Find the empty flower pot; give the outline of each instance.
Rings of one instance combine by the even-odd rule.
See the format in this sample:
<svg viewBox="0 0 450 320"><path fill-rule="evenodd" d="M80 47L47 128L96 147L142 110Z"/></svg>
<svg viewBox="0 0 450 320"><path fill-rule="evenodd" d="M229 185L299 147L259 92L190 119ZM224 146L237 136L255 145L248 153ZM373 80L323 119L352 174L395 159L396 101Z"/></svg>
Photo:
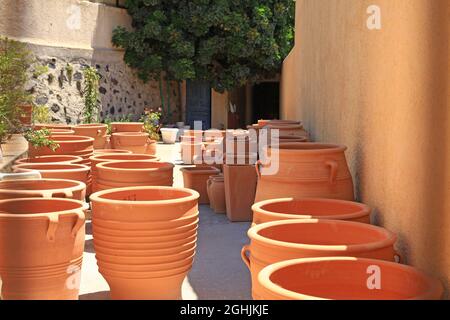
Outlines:
<svg viewBox="0 0 450 320"><path fill-rule="evenodd" d="M81 136L86 136L90 137L94 139L94 141L93 145L94 149L101 149L105 147L107 140L106 142L107 136L107 125L105 124L81 124L73 127L73 131L74 130L76 135Z"/></svg>
<svg viewBox="0 0 450 320"><path fill-rule="evenodd" d="M442 284L436 279L430 277L415 268L391 262L379 260L349 257L327 257L323 258L297 259L276 263L268 266L261 271L258 277L260 292L258 299L265 300L437 300L442 298L443 292Z"/></svg>
<svg viewBox="0 0 450 320"><path fill-rule="evenodd" d="M83 201L85 200L86 190L86 185L81 182L72 180L50 179L39 179L37 180L33 179L31 180L10 180L0 181L0 199L25 198L65 198Z"/></svg>
<svg viewBox="0 0 450 320"><path fill-rule="evenodd" d="M182 168L181 170L183 174L184 187L195 190L200 194L199 204L209 204L209 200L207 192L207 181L210 176L219 174L220 170L214 167L209 167L202 166L198 167L192 167Z"/></svg>
<svg viewBox="0 0 450 320"><path fill-rule="evenodd" d="M73 267L79 269L84 249L85 225L85 212L87 205L73 199L56 199L20 198L18 199L0 200L0 277L3 283L2 288L2 298L26 300L31 299L78 299L78 287L67 286L72 276Z"/></svg>
<svg viewBox="0 0 450 320"><path fill-rule="evenodd" d="M267 147L268 158L262 166L260 161L256 166L259 178L255 200L255 202L271 199L291 197L294 198L327 198L354 201L354 190L352 177L349 170L346 159L345 154L346 147L337 145L316 143L289 143L282 144L277 148Z"/></svg>
<svg viewBox="0 0 450 320"><path fill-rule="evenodd" d="M112 133L125 132L142 132L144 128L143 123L141 122L112 122L111 125L111 129Z"/></svg>
<svg viewBox="0 0 450 320"><path fill-rule="evenodd" d="M114 161L112 162L100 163L96 165L96 186L98 190L104 190L114 188L133 186L172 186L173 182L173 173L174 165L170 163L153 161Z"/></svg>
<svg viewBox="0 0 450 320"><path fill-rule="evenodd" d="M42 178L53 179L60 179L75 180L83 183L87 185L90 171L90 167L85 165L77 164L54 163L52 164L27 163L23 164L14 165L13 168L14 172L27 172L36 171L40 172Z"/></svg>
<svg viewBox="0 0 450 320"><path fill-rule="evenodd" d="M252 208L253 212L253 225L274 221L296 219L320 219L343 220L365 223L370 224L370 218L371 208L367 205L355 202L334 199L306 198L296 200L292 198L267 200L254 204Z"/></svg>
<svg viewBox="0 0 450 320"><path fill-rule="evenodd" d="M161 128L160 131L161 131L162 139L164 144L175 144L179 130L180 129L174 128Z"/></svg>
<svg viewBox="0 0 450 320"><path fill-rule="evenodd" d="M362 223L334 220L326 220L303 219L299 220L288 220L265 223L252 228L247 232L252 244L243 247L242 258L251 271L252 279L252 293L254 298L259 298L260 290L257 279L259 272L268 265L281 261L299 258L342 256L351 256L393 261L399 256L393 248L397 238L394 234L385 229Z"/></svg>
<svg viewBox="0 0 450 320"><path fill-rule="evenodd" d="M39 164L48 164L61 163L76 164L80 164L83 160L84 159L78 156L64 155L50 155L48 156L44 156L29 158L25 158L19 159L15 161L15 164L28 164L32 163Z"/></svg>
<svg viewBox="0 0 450 320"><path fill-rule="evenodd" d="M212 202L212 207L215 213L221 214L225 214L227 210L226 211L225 190L224 176L214 176L208 180L208 194L211 204Z"/></svg>

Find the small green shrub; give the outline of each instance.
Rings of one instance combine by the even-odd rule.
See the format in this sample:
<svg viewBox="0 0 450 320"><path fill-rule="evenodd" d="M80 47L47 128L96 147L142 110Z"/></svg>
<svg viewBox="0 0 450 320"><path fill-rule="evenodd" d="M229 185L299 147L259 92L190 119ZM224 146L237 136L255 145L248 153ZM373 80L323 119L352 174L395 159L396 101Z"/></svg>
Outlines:
<svg viewBox="0 0 450 320"><path fill-rule="evenodd" d="M36 130L28 129L24 134L25 139L33 146L36 147L47 147L54 151L60 147L60 145L50 138L51 134L51 132L47 129Z"/></svg>

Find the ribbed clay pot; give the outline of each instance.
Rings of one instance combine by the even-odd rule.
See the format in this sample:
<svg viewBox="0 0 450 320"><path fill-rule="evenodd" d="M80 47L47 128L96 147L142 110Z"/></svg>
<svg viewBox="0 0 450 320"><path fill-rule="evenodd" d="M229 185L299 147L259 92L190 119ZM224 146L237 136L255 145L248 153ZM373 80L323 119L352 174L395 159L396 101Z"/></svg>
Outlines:
<svg viewBox="0 0 450 320"><path fill-rule="evenodd" d="M112 133L127 132L142 132L144 128L143 123L141 122L112 122L111 125L111 129Z"/></svg>
<svg viewBox="0 0 450 320"><path fill-rule="evenodd" d="M150 145L154 142L149 139L149 135L147 133L139 132L122 132L118 133L113 133L111 138L111 142L113 147L118 149L132 151L130 152L142 154L148 153L148 149Z"/></svg>
<svg viewBox="0 0 450 320"><path fill-rule="evenodd" d="M393 261L399 256L394 249L397 236L385 229L367 224L346 221L330 220L301 219L299 220L290 220L278 221L261 224L251 228L247 233L252 243L242 248L242 258L251 271L252 279L252 294L255 299L260 297L260 290L257 279L259 272L268 265L281 261L299 258L350 256Z"/></svg>
<svg viewBox="0 0 450 320"><path fill-rule="evenodd" d="M73 180L49 179L40 179L36 180L10 180L0 181L0 199L25 198L64 198L73 199L81 201L85 201L86 191L86 185L81 182Z"/></svg>
<svg viewBox="0 0 450 320"><path fill-rule="evenodd" d="M28 164L26 163L13 166L14 172L29 172L35 170L41 173L42 178L55 179L60 179L75 180L86 184L87 185L89 181L90 167L84 165L78 164L62 164L58 163L50 164L36 164L32 163Z"/></svg>
<svg viewBox="0 0 450 320"><path fill-rule="evenodd" d="M225 190L224 176L214 176L208 180L208 186L209 192L207 192L211 203L212 203L212 207L215 213L221 214L225 214L227 210L226 211Z"/></svg>
<svg viewBox="0 0 450 320"><path fill-rule="evenodd" d="M240 165L224 164L223 168L225 188L225 197L228 219L233 222L245 222L252 221L252 206L254 202L257 184L257 176L253 165ZM249 163L249 159L232 159L228 158L225 160L236 163Z"/></svg>
<svg viewBox="0 0 450 320"><path fill-rule="evenodd" d="M180 299L182 282L192 266L196 244L196 237L198 218L198 202L199 194L193 190L168 187L131 187L98 192L91 196L93 215L93 229L94 245L100 273L104 276L110 287L112 299Z"/></svg>
<svg viewBox="0 0 450 320"><path fill-rule="evenodd" d="M114 161L102 163L96 165L96 187L99 190L105 190L113 188L118 188L136 186L173 186L173 173L174 165L170 163L153 161Z"/></svg>
<svg viewBox="0 0 450 320"><path fill-rule="evenodd" d="M20 198L0 201L0 277L2 281L2 298L6 300L43 300L78 299L78 289L76 285L78 281L84 247L85 229L85 212L87 205L79 201L68 199L52 199Z"/></svg>
<svg viewBox="0 0 450 320"><path fill-rule="evenodd" d="M320 219L343 220L370 224L370 220L371 208L364 204L348 201L332 199L310 198L305 198L296 200L291 198L278 199L268 200L256 203L252 206L253 214L253 225L274 221L298 219Z"/></svg>
<svg viewBox="0 0 450 320"><path fill-rule="evenodd" d="M80 164L83 160L83 158L77 156L63 155L54 155L50 156L45 156L30 158L25 158L19 159L15 161L15 164L28 164L32 163L37 164L52 164L57 163L76 164Z"/></svg>
<svg viewBox="0 0 450 320"><path fill-rule="evenodd" d="M216 168L211 166L211 167L200 166L198 167L187 167L180 170L183 174L184 187L187 188L192 189L196 191L200 194L199 203L202 204L209 204L209 199L207 191L207 182L210 176L219 174L220 170Z"/></svg>
<svg viewBox="0 0 450 320"><path fill-rule="evenodd" d="M72 127L76 135L81 136L86 136L90 137L94 139L93 145L94 149L101 149L105 148L107 136L107 125L98 123L99 124L82 124Z"/></svg>
<svg viewBox="0 0 450 320"><path fill-rule="evenodd" d="M256 167L259 178L255 202L259 202L264 200L289 197L296 198L327 198L354 201L354 196L353 181L347 163L345 155L346 147L332 144L312 143L289 143L287 144L282 144L277 148L268 147L267 151L269 162L263 165L259 161Z"/></svg>
<svg viewBox="0 0 450 320"><path fill-rule="evenodd" d="M95 149L94 151L94 155L109 154L132 154L132 152L128 150L112 149Z"/></svg>
<svg viewBox="0 0 450 320"><path fill-rule="evenodd" d="M298 259L280 262L268 266L261 271L258 277L259 285L261 289L258 299L265 300L392 300L437 300L442 298L443 292L442 284L437 280L412 267L391 262L379 260L348 257L329 257L323 258ZM376 285L376 281L371 281L370 277L376 273L380 276L379 288L372 289Z"/></svg>

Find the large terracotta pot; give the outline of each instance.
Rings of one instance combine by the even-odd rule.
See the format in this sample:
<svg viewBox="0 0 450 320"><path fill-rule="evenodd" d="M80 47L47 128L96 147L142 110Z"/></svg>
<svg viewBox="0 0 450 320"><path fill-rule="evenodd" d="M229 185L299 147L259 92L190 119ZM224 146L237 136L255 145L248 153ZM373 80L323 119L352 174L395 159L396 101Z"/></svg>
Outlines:
<svg viewBox="0 0 450 320"><path fill-rule="evenodd" d="M286 123L274 123L272 120L269 124L264 127L264 130L269 130L269 135L271 130L278 130L279 134L279 136L299 136L304 137L308 140L309 134L304 128L302 124Z"/></svg>
<svg viewBox="0 0 450 320"><path fill-rule="evenodd" d="M174 165L170 163L151 161L114 161L102 163L96 165L96 189L101 190L133 186L173 186L173 173Z"/></svg>
<svg viewBox="0 0 450 320"><path fill-rule="evenodd" d="M33 179L31 180L10 180L0 181L0 199L23 198L65 198L83 201L85 200L86 192L86 185L81 182L72 180L50 179L39 179L37 180Z"/></svg>
<svg viewBox="0 0 450 320"><path fill-rule="evenodd" d="M182 282L192 266L195 251L198 216L198 202L199 194L193 190L168 187L131 187L97 192L91 196L93 215L93 234L99 270L110 286L112 299L180 299Z"/></svg>
<svg viewBox="0 0 450 320"><path fill-rule="evenodd" d="M114 122L112 123L111 124L111 129L112 133L127 132L142 132L144 128L143 123L141 122Z"/></svg>
<svg viewBox="0 0 450 320"><path fill-rule="evenodd" d="M78 289L77 285L69 286L74 278L78 278L84 249L85 225L85 212L87 205L79 201L68 199L51 199L21 198L0 201L0 277L2 281L2 298L6 300L11 299L27 300L32 299L78 299ZM78 270L77 274L72 274L74 270Z"/></svg>
<svg viewBox="0 0 450 320"><path fill-rule="evenodd" d="M398 255L394 249L394 244L397 238L394 234L385 229L362 223L334 220L299 219L301 220L288 220L265 223L251 228L248 232L251 244L242 248L242 258L251 271L252 279L252 293L254 298L258 298L260 294L257 278L260 271L268 265L281 261L299 258L342 256L350 256L394 261Z"/></svg>
<svg viewBox="0 0 450 320"><path fill-rule="evenodd" d="M15 161L15 164L28 164L32 163L39 164L48 164L61 163L76 164L80 164L83 160L83 158L77 156L63 155L54 155L50 156L45 156L30 158L25 158L19 159Z"/></svg>
<svg viewBox="0 0 450 320"><path fill-rule="evenodd" d="M209 190L207 193L209 198L212 205L211 206L215 213L221 214L225 214L227 210L226 206L225 195L225 185L223 176L214 176L208 179L207 184Z"/></svg>
<svg viewBox="0 0 450 320"><path fill-rule="evenodd" d="M226 164L223 166L225 189L225 196L228 219L233 222L243 222L252 221L252 210L251 208L254 202L257 183L257 177L253 165L234 165ZM245 160L246 163L249 160Z"/></svg>
<svg viewBox="0 0 450 320"><path fill-rule="evenodd" d="M306 198L297 200L290 198L278 199L268 200L256 203L252 206L253 214L253 225L275 221L297 219L321 219L342 220L358 222L370 224L370 218L371 208L364 204L348 201L331 199L311 198Z"/></svg>
<svg viewBox="0 0 450 320"><path fill-rule="evenodd" d="M79 124L81 125L74 126L73 129L74 130L76 135L82 136L86 136L90 137L94 139L94 141L93 145L94 149L100 149L105 148L106 141L107 137L107 125L105 124Z"/></svg>
<svg viewBox="0 0 450 320"><path fill-rule="evenodd" d="M13 166L13 171L18 173L23 172L29 172L35 170L40 172L42 178L55 179L62 179L73 180L88 184L89 179L90 167L84 165L78 164L61 164L57 163L51 164L35 164L32 163L28 164L19 164Z"/></svg>
<svg viewBox="0 0 450 320"><path fill-rule="evenodd" d="M119 133L114 133L111 138L113 148L131 151L131 152L140 154L147 153L149 146L153 141L149 139L149 135L147 133L139 132L123 132Z"/></svg>
<svg viewBox="0 0 450 320"><path fill-rule="evenodd" d="M210 176L219 174L220 170L214 167L198 166L200 167L187 167L180 170L183 174L184 187L187 188L192 189L196 191L200 194L199 203L202 204L209 204L209 199L207 191L207 181Z"/></svg>
<svg viewBox="0 0 450 320"><path fill-rule="evenodd" d="M255 202L271 199L291 197L296 198L303 198L307 197L339 199L353 201L354 197L353 181L347 163L345 155L346 147L332 144L310 143L291 143L289 144L282 144L277 148L268 147L267 151L269 162L260 167L260 161L256 166L259 178Z"/></svg>
<svg viewBox="0 0 450 320"><path fill-rule="evenodd" d="M322 258L298 259L280 262L266 267L259 273L258 280L261 289L259 299L266 300L321 300L325 299L340 300L437 300L443 298L443 285L436 279L430 277L415 268L387 261L349 257L328 257ZM370 281L370 276L375 275L376 271L380 278L380 287L373 289L377 281Z"/></svg>
<svg viewBox="0 0 450 320"><path fill-rule="evenodd" d="M95 149L94 151L94 155L109 154L132 154L132 152L128 150L112 149Z"/></svg>

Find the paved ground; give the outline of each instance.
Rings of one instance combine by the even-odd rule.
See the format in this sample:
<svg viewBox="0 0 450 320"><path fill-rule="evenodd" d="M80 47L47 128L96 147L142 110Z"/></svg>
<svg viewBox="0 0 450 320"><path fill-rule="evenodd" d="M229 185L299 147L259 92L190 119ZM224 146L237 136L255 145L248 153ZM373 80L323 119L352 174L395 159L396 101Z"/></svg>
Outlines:
<svg viewBox="0 0 450 320"><path fill-rule="evenodd" d="M193 268L183 284L183 299L192 300L222 299L227 300L246 300L251 299L251 288L249 272L241 260L240 253L241 247L248 241L246 233L251 223L230 223L225 215L214 214L208 206L200 206L200 221L197 253ZM98 273L92 239L91 225L88 223L80 292L80 299L109 299L109 288L102 276ZM173 162L179 158L178 146L158 145L158 154L163 161ZM174 174L174 186L183 186L182 174L179 170L181 166L176 166Z"/></svg>

